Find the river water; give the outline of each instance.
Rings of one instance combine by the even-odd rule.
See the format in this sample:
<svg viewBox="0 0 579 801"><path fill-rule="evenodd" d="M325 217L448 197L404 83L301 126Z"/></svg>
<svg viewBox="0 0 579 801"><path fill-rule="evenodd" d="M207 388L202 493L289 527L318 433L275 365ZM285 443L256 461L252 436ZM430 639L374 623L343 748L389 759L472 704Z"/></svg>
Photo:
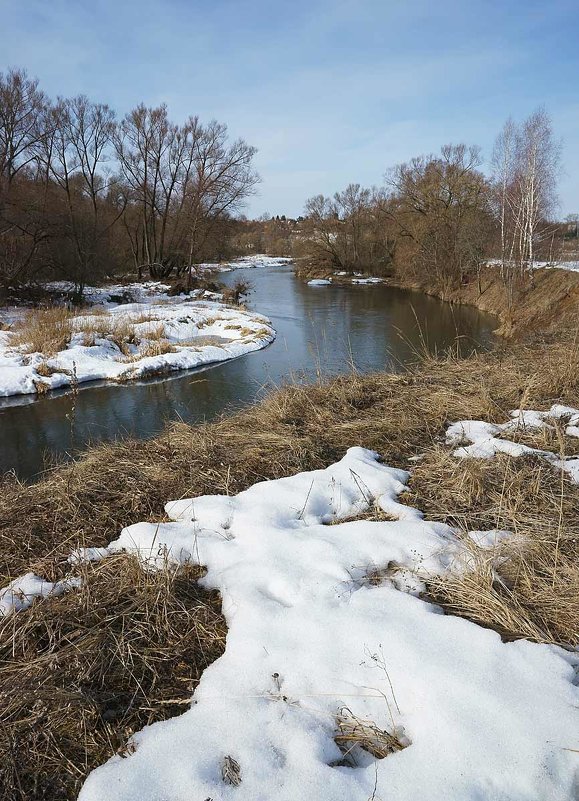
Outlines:
<svg viewBox="0 0 579 801"><path fill-rule="evenodd" d="M14 470L22 479L31 479L55 459L66 458L91 444L130 435L145 438L158 433L168 421L180 418L188 422L206 421L249 404L268 390L291 380L316 379L320 374L329 375L352 371L352 366L363 373L382 369L397 370L416 359L424 345L443 351L459 341L462 353L490 347L496 319L471 307L453 306L426 295L379 285L333 286L308 286L295 278L291 265L238 270L218 276L225 284L246 278L254 286L247 305L271 318L278 337L270 347L212 367L179 373L161 380L123 384L84 384L75 397L70 393L55 394L35 400L33 395L7 399L0 407L0 472Z"/></svg>

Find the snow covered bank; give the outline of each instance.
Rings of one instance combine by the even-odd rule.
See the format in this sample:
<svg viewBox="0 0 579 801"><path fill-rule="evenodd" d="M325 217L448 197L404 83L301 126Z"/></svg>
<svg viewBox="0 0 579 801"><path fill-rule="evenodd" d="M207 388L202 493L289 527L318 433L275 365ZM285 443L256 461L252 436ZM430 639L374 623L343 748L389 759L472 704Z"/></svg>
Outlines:
<svg viewBox="0 0 579 801"><path fill-rule="evenodd" d="M292 258L286 257L274 257L261 254L255 254L236 259L230 262L216 263L203 263L197 266L198 271L205 272L226 272L238 269L242 269L260 267L266 267L270 268L284 265L293 262Z"/></svg>
<svg viewBox="0 0 579 801"><path fill-rule="evenodd" d="M460 458L491 458L498 453L504 453L514 457L530 455L546 460L554 467L568 473L573 482L579 483L579 454L563 458L551 451L532 447L520 442L515 442L502 435L510 433L519 433L553 427L556 420L562 423L564 432L568 437L579 437L579 409L556 404L547 411L522 410L518 409L511 412L511 420L503 424L493 424L478 420L464 420L451 425L447 430L446 440L449 445L461 445L454 451L454 455Z"/></svg>
<svg viewBox="0 0 579 801"><path fill-rule="evenodd" d="M171 285L158 281L135 282L123 284L109 284L99 287L89 285L84 288L83 296L86 303L91 306L102 306L106 308L113 308L126 303L152 303L160 301L173 301L177 299L168 294L171 289ZM67 281L54 281L42 285L45 289L51 292L66 295L74 292L74 284ZM198 297L218 299L219 295L201 290L194 290L189 297ZM0 310L1 315L5 310Z"/></svg>
<svg viewBox="0 0 579 801"><path fill-rule="evenodd" d="M127 303L118 302L120 287L111 287L95 290L89 287L89 299L100 309L66 315L65 309L58 324L63 339L55 352L47 352L35 344L33 338L27 342L26 323L21 317L12 320L11 328L0 332L0 396L35 393L95 380L127 381L227 360L264 347L273 340L275 333L268 319L260 315L221 304L213 293L196 293L214 299L192 300L185 296L171 298L166 295L164 286L156 283L123 287L124 291L138 292L139 302ZM43 325L41 316L35 324L36 328Z"/></svg>
<svg viewBox="0 0 579 801"><path fill-rule="evenodd" d="M207 565L206 586L220 589L229 629L225 654L205 671L189 711L177 718L150 726L134 736L125 758L116 756L89 776L80 795L81 801L144 801L200 799L362 801L375 797L400 801L478 801L482 799L571 801L577 786L575 709L577 702L570 656L557 648L520 641L503 644L496 633L442 612L417 596L428 576L466 569L465 547L448 526L423 520L420 512L398 501L409 474L380 464L374 452L352 447L341 461L328 468L256 485L234 497L215 495L175 501L165 507L173 523L140 523L124 529L108 550L136 552L147 564L192 561ZM375 503L395 519L389 522L346 521ZM496 532L476 532L475 540L487 546L500 537Z"/></svg>
<svg viewBox="0 0 579 801"><path fill-rule="evenodd" d="M575 271L579 271L579 261L556 261L535 260L533 263L533 270L544 269L557 269L575 272ZM501 266L501 259L489 259L486 263L490 266L499 267ZM513 262L510 262L511 266L518 268L518 265Z"/></svg>
<svg viewBox="0 0 579 801"><path fill-rule="evenodd" d="M536 269L544 268L547 269L558 269L576 272L579 271L579 261L563 261L557 262L535 262L534 267Z"/></svg>

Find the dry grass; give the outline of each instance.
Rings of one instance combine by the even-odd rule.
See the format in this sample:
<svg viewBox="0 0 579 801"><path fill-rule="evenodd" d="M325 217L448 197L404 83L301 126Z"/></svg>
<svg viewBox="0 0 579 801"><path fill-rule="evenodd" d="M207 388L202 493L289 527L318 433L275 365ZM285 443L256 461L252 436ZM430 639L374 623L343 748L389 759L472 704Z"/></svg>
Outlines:
<svg viewBox="0 0 579 801"><path fill-rule="evenodd" d="M442 441L447 423L462 419L485 419L503 423L512 407L547 408L555 401L579 406L579 352L565 341L507 347L461 361L428 359L405 374L350 375L325 384L287 386L246 411L203 425L172 424L158 437L145 441L130 440L94 447L73 464L54 469L31 487L7 476L0 487L0 585L31 569L52 580L68 574L67 555L78 545L106 545L124 526L141 520L162 520L166 500L212 493L234 494L258 481L327 466L354 444L376 449L388 464L416 469L405 502L415 504L431 518L443 520L464 530L498 528L513 530L524 545L508 545L498 579L486 559L466 578L432 584L429 593L450 611L496 629L504 636L569 643L577 640L579 490L544 461L499 458L486 462L454 459ZM118 625L133 624L133 605L160 592L159 584L181 581L167 573L143 574L132 562L119 559L91 568L85 590L37 605L18 615L18 625L5 623L0 688L5 687L0 716L11 721L4 743L21 737L22 768L16 773L14 747L7 757L9 788L3 797L62 799L94 765L126 741L127 729L182 709L181 703L162 705L154 699L187 699L190 688L179 694L175 686L158 696L156 683L134 707L142 717L121 716L99 724L98 692L108 699L121 680L102 666L116 652ZM170 658L201 667L223 646L197 626L195 646L173 638ZM67 637L76 643L75 657L85 674L100 660L85 693L65 671L78 669L62 660L62 670L35 672L53 650L68 654ZM156 606L143 601L147 614L137 617L139 650L152 666L148 641L157 642ZM50 785L55 763L68 789ZM189 630L178 613L180 639ZM42 711L30 711L35 697L41 698ZM368 582L385 580L382 572L367 577ZM425 454L421 462L409 464L408 457ZM61 706L71 711L62 725ZM22 702L12 689L20 681ZM43 714L46 725L31 726ZM189 591L198 592L188 580Z"/></svg>
<svg viewBox="0 0 579 801"><path fill-rule="evenodd" d="M339 525L345 523L364 520L376 522L383 521L390 521L398 519L386 513L375 501L367 510L352 515L347 517L336 517L324 523L326 525Z"/></svg>
<svg viewBox="0 0 579 801"><path fill-rule="evenodd" d="M145 572L133 557L118 556L85 568L83 589L33 605L30 610L0 623L0 700L3 722L0 731L0 799L16 801L75 799L86 773L115 753L130 752L130 735L149 723L182 713L204 668L223 652L225 628L219 609L219 597L199 590L196 581L198 568Z"/></svg>
<svg viewBox="0 0 579 801"><path fill-rule="evenodd" d="M179 343L180 346L194 349L210 345L220 346L226 344L230 344L231 340L221 336L208 334L209 335L200 335L188 340L181 340Z"/></svg>
<svg viewBox="0 0 579 801"><path fill-rule="evenodd" d="M380 451L387 463L409 468L408 457L421 453L443 433L447 423L468 417L503 421L525 394L528 406L544 408L557 400L571 404L579 397L579 355L556 343L539 347L519 347L477 356L461 361L429 362L408 373L341 377L328 384L287 386L244 412L204 425L171 424L161 435L147 441L129 440L94 447L76 462L51 471L43 480L29 487L7 476L0 492L0 516L6 527L0 531L0 577L5 580L26 571L39 558L59 559L78 544L104 545L117 535L121 527L139 520L159 518L166 500L206 493L235 493L260 480L280 477L294 472L322 467L341 457L348 446L360 445ZM427 512L449 513L447 504L434 509L424 492L424 504ZM457 462L448 460L460 472L479 462ZM418 464L417 477L423 471L425 462Z"/></svg>
<svg viewBox="0 0 579 801"><path fill-rule="evenodd" d="M511 531L516 536L500 546L501 565L493 565L489 554L473 549L476 569L463 575L438 579L432 582L429 589L431 595L450 611L497 630L507 639L525 637L534 640L573 645L579 643L579 486L571 482L568 476L535 457L513 459L502 454L491 460L455 460L446 449L434 447L417 467L411 481L412 501L430 517L444 521L464 531L497 529Z"/></svg>
<svg viewBox="0 0 579 801"><path fill-rule="evenodd" d="M226 319L222 317L217 315L215 316L210 316L205 319L200 321L196 324L198 329L202 329L208 327L221 320Z"/></svg>
<svg viewBox="0 0 579 801"><path fill-rule="evenodd" d="M362 749L377 759L382 759L406 747L409 743L396 731L391 733L377 726L373 721L360 718L352 713L349 709L343 708L338 715L336 720L337 732L334 739L344 756L342 762L351 766L357 766L356 755L357 749Z"/></svg>
<svg viewBox="0 0 579 801"><path fill-rule="evenodd" d="M42 396L40 395L45 395L50 391L51 387L47 382L40 380L33 379L33 384L35 388L37 395Z"/></svg>
<svg viewBox="0 0 579 801"><path fill-rule="evenodd" d="M97 339L108 338L115 342L121 351L125 353L129 344L137 343L133 321L129 318L123 318L119 319L110 315L88 313L76 318L74 326L74 333L83 333L83 345L89 347L94 345Z"/></svg>
<svg viewBox="0 0 579 801"><path fill-rule="evenodd" d="M157 356L163 355L171 352L175 352L176 350L175 346L165 339L160 339L142 343L139 347L139 352L132 357L132 360L136 361L146 357Z"/></svg>
<svg viewBox="0 0 579 801"><path fill-rule="evenodd" d="M23 319L14 324L11 345L26 354L38 352L49 358L67 347L74 333L82 333L84 346L92 346L97 338L111 338L123 353L128 353L128 345L139 343L134 328L134 321L126 318L118 319L97 308L80 314L66 307L60 306L30 310Z"/></svg>
<svg viewBox="0 0 579 801"><path fill-rule="evenodd" d="M64 307L54 307L46 309L36 309L29 312L24 319L15 325L12 345L26 354L38 352L47 357L53 356L66 348L74 334L82 333L82 344L87 347L94 346L97 340L106 338L113 342L128 361L134 361L147 356L156 356L175 351L175 347L165 338L165 326L159 322L141 335L136 332L135 326L141 323L151 323L157 321L151 311L132 317L120 317L112 315L98 307L82 313L74 312ZM40 376L47 377L57 372L44 362L35 370ZM48 384L38 381L37 390L40 395L49 389ZM138 348L138 352L134 353L134 347Z"/></svg>
<svg viewBox="0 0 579 801"><path fill-rule="evenodd" d="M53 367L49 365L45 362L41 362L35 369L37 374L42 377L47 378L57 373L63 373L68 375L72 375L71 371L61 367L57 368Z"/></svg>
<svg viewBox="0 0 579 801"><path fill-rule="evenodd" d="M35 309L30 311L20 320L14 324L11 344L25 353L32 353L39 352L47 356L54 356L57 352L66 348L71 336L74 313L66 307L56 306L43 309Z"/></svg>

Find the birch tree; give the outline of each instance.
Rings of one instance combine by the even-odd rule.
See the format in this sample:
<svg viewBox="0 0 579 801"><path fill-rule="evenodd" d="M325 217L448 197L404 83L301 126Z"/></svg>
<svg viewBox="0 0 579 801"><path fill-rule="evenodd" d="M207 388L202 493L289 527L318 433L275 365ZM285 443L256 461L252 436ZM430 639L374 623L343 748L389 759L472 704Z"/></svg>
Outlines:
<svg viewBox="0 0 579 801"><path fill-rule="evenodd" d="M501 246L501 275L508 288L509 304L513 302L515 281L523 279L534 266L537 255L537 248L544 244L549 235L553 240L554 234L550 220L557 206L556 189L560 155L560 145L554 138L550 119L544 108L539 108L518 127L509 117L495 143L491 164L494 191L495 209L500 226Z"/></svg>
<svg viewBox="0 0 579 801"><path fill-rule="evenodd" d="M517 129L513 119L509 117L495 141L491 160L492 176L498 217L500 221L501 275L504 279L507 275L509 258L512 261L512 237L509 243L509 225L513 204L513 190L517 160Z"/></svg>
<svg viewBox="0 0 579 801"><path fill-rule="evenodd" d="M518 133L517 144L516 186L514 200L516 225L518 229L518 238L519 260L521 271L533 268L536 255L536 246L546 234L550 218L557 205L556 188L560 157L560 145L554 140L551 121L544 108L539 108L525 120Z"/></svg>

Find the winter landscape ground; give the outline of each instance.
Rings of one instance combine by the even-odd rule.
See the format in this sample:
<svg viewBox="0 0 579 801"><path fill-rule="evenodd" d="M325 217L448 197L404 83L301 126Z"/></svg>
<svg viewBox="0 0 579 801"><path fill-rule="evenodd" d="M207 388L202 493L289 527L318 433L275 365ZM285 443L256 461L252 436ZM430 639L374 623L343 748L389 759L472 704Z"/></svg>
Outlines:
<svg viewBox="0 0 579 801"><path fill-rule="evenodd" d="M579 801L579 259L577 9L570 0L541 3L297 0L291 3L42 2L2 4L0 63L0 801Z"/></svg>
<svg viewBox="0 0 579 801"><path fill-rule="evenodd" d="M43 309L27 311L25 306L0 308L0 396L34 393L42 394L54 389L97 380L129 381L227 360L266 346L276 334L265 317L234 307L227 307L219 293L201 289L177 296L166 294L172 287L159 281L84 288L88 305L84 310L71 311L63 304ZM203 274L283 262L285 259L257 256L238 260L227 265L201 264L197 273ZM47 290L65 295L74 288L64 282L45 285Z"/></svg>
<svg viewBox="0 0 579 801"><path fill-rule="evenodd" d="M534 343L502 346L496 352L455 361L430 359L406 374L343 378L318 386L289 388L235 418L193 429L180 423L154 441L103 446L31 487L6 482L0 507L9 525L4 542L3 631L15 631L15 660L3 675L12 697L8 736L29 750L11 757L10 770L29 788L31 779L66 789L72 781L56 766L82 752L77 726L93 726L91 753L102 765L83 782L71 778L82 799L234 798L299 798L305 785L315 798L388 798L387 788L395 788L397 799L574 798L577 788L576 695L578 479L577 444L579 353L576 346ZM201 564L200 596L185 599L181 582L194 584ZM105 666L100 651L108 641L117 655ZM32 721L46 732L33 745L29 739ZM189 622L190 631L167 629L172 619ZM32 641L42 654L32 666L27 657ZM82 611L95 597L89 630ZM136 619L123 598L128 584ZM169 620L158 620L159 604Z"/></svg>

